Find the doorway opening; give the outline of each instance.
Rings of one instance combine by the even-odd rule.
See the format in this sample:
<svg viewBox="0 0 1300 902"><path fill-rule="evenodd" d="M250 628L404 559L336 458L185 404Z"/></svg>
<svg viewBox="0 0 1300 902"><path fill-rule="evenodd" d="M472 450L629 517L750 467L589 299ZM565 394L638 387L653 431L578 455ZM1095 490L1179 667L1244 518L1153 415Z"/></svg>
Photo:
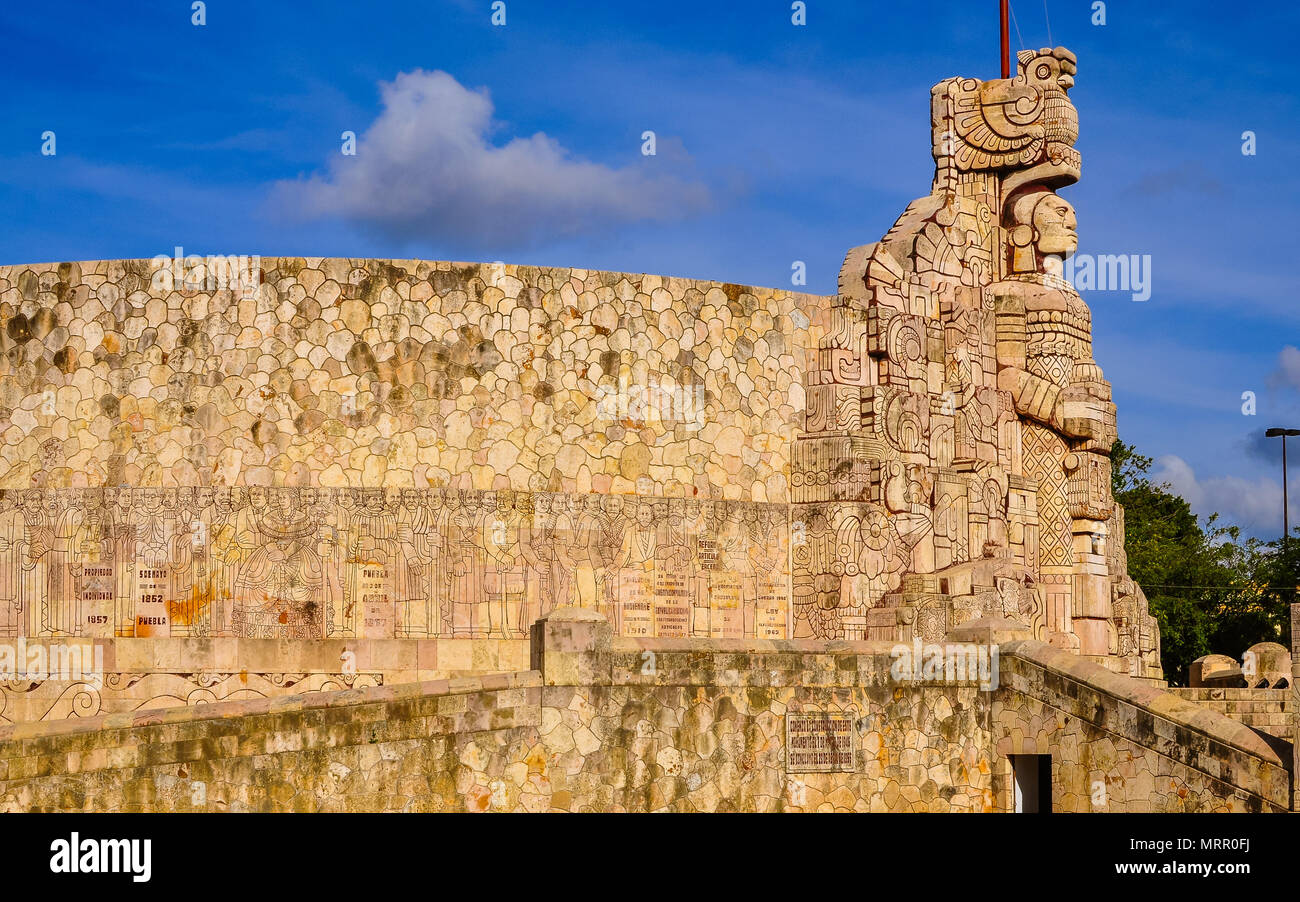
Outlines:
<svg viewBox="0 0 1300 902"><path fill-rule="evenodd" d="M1009 755L1012 767L1014 800L1013 810L1016 813L1050 813L1052 809L1051 774L1051 754L1038 755Z"/></svg>

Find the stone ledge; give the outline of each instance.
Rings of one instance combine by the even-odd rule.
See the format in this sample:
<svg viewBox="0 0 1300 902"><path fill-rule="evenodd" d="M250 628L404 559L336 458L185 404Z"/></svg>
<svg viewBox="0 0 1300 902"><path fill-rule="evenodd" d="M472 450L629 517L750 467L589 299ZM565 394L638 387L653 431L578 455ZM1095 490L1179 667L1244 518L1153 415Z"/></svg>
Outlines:
<svg viewBox="0 0 1300 902"><path fill-rule="evenodd" d="M1096 692L1114 697L1138 709L1179 727L1199 733L1232 749L1288 771L1291 765L1253 730L1238 721L1165 690L1156 689L1087 661L1069 652L1035 640L1021 640L1009 643L1000 649L1002 655L1021 659L1046 671L1082 684Z"/></svg>
<svg viewBox="0 0 1300 902"><path fill-rule="evenodd" d="M756 655L769 654L887 656L893 648L902 643L887 641L870 641L801 639L785 640L678 638L645 638L613 637L610 650L615 654L648 651L671 653L738 654Z"/></svg>
<svg viewBox="0 0 1300 902"><path fill-rule="evenodd" d="M1257 688L1170 687L1167 691L1188 699L1210 701L1235 701L1281 703L1290 704L1293 697L1293 690L1289 688Z"/></svg>

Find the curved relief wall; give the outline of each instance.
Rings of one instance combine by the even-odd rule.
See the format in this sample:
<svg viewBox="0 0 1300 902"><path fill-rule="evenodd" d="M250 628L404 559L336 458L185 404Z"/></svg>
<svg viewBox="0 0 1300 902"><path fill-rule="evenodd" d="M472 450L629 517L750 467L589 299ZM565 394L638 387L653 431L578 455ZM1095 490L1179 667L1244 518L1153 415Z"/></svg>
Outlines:
<svg viewBox="0 0 1300 902"><path fill-rule="evenodd" d="M365 666L379 675L490 669L514 651L480 655L491 642L521 643L534 620L565 604L595 608L623 634L767 639L789 636L790 447L804 420L805 347L817 347L826 299L711 282L486 264L252 258L228 267L196 260L185 268L166 259L0 267L0 639L89 640L113 651L109 672L233 672L249 666L242 641L302 642L315 648L293 652L304 673L329 676L368 642L437 640L413 663L395 664L406 652L391 647ZM65 686L32 682L55 711ZM9 707L29 718L37 697L29 692Z"/></svg>
<svg viewBox="0 0 1300 902"><path fill-rule="evenodd" d="M803 421L805 349L818 347L826 298L721 283L581 270L441 262L252 257L251 282L223 289L219 266L174 266L168 261L108 261L0 267L0 488L116 486L244 486L397 487L616 493L771 502L788 502L789 448Z"/></svg>

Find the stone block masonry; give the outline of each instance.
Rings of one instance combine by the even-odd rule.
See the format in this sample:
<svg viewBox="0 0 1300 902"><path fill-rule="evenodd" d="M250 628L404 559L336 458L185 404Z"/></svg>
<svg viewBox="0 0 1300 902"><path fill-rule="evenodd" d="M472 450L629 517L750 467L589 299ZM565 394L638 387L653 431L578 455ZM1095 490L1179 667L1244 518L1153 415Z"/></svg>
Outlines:
<svg viewBox="0 0 1300 902"><path fill-rule="evenodd" d="M1293 689L1191 688L1171 688L1172 693L1235 719L1250 727L1288 742L1292 742L1295 708Z"/></svg>

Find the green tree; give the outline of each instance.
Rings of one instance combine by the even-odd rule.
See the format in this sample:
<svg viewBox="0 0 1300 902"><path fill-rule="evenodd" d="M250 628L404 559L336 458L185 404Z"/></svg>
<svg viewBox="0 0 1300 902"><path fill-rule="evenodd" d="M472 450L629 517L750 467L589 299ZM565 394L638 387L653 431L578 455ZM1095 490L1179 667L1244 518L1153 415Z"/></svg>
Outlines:
<svg viewBox="0 0 1300 902"><path fill-rule="evenodd" d="M1112 487L1116 500L1125 507L1125 543L1130 575L1143 587L1162 633L1162 666L1170 683L1186 685L1189 663L1207 653L1222 653L1238 659L1248 646L1263 640L1288 642L1290 594L1278 588L1295 585L1297 551L1284 552L1276 543L1262 543L1254 539L1243 540L1237 527L1219 526L1217 513L1202 524L1186 500L1173 493L1167 483L1155 484L1149 475L1153 460L1138 453L1133 446L1117 441L1112 450Z"/></svg>

